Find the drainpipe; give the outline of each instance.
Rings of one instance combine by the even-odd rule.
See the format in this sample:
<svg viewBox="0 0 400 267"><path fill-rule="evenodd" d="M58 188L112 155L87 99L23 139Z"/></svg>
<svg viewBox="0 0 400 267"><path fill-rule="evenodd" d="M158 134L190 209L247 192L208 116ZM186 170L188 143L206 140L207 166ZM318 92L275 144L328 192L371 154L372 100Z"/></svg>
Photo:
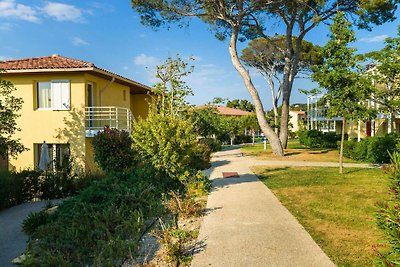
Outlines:
<svg viewBox="0 0 400 267"><path fill-rule="evenodd" d="M100 101L99 105L101 108L102 104L102 93L106 91L111 85L115 80L115 77L111 77L113 78L108 82L106 86L100 90L100 97L99 101L100 99L99 103Z"/></svg>

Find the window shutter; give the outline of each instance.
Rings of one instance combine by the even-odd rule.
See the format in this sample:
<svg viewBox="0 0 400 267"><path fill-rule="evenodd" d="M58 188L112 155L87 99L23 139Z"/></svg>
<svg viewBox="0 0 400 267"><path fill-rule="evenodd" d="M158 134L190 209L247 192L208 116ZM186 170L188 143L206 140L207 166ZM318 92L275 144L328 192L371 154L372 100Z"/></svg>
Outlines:
<svg viewBox="0 0 400 267"><path fill-rule="evenodd" d="M62 82L61 87L61 104L62 108L61 109L65 110L69 110L70 108L70 82L68 81L64 81L66 82Z"/></svg>
<svg viewBox="0 0 400 267"><path fill-rule="evenodd" d="M70 108L70 82L68 81L52 81L52 108L55 110L69 110Z"/></svg>
<svg viewBox="0 0 400 267"><path fill-rule="evenodd" d="M61 83L58 81L52 81L51 86L51 90L52 98L51 96L52 102L52 109L55 110L60 110L61 108Z"/></svg>

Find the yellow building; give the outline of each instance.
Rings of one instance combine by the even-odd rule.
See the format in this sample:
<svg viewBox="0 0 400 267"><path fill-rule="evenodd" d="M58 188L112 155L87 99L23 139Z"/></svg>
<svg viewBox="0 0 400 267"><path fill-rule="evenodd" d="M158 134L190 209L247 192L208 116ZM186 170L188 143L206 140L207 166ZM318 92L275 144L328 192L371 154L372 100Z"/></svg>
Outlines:
<svg viewBox="0 0 400 267"><path fill-rule="evenodd" d="M52 56L5 61L0 63L0 69L5 70L0 74L2 79L11 81L16 88L14 95L22 98L24 102L17 123L21 131L16 133L15 138L20 138L22 142L29 150L22 153L15 159L9 159L9 166L13 169L36 168L39 164L41 147L44 141L48 144L50 157L54 169L65 164L65 159L71 156L76 165L83 167L87 171L94 171L96 167L93 160L93 152L91 141L94 135L106 126L123 130L130 131L135 118L147 116L149 99L149 87L96 66L92 63L56 55Z"/></svg>

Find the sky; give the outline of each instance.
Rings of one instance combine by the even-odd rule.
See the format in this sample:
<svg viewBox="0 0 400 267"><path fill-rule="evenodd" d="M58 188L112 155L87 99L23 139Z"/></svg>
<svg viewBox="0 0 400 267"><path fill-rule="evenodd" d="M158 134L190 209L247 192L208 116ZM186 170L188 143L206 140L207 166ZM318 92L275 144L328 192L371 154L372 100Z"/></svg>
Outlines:
<svg viewBox="0 0 400 267"><path fill-rule="evenodd" d="M251 99L241 78L232 65L228 52L228 43L216 39L205 24L197 20L192 20L188 28L179 28L173 25L169 30L160 28L156 31L141 24L139 15L131 8L130 0L59 0L55 1L35 0L0 0L0 60L47 56L55 54L91 62L97 66L119 74L150 86L154 85L157 81L154 77L154 68L169 57L175 57L178 53L183 60L193 56L194 72L185 80L195 94L188 99L191 104L199 105L212 101L214 97L233 99ZM361 53L382 49L385 37L395 37L400 20L395 21L375 28L370 32L361 29L356 31L357 40L353 45ZM262 76L254 70L250 70L255 85L258 89L266 109L271 109L270 92ZM308 79L297 79L294 85L291 103L306 103L306 96L298 92L298 89L310 89L318 87ZM306 40L322 46L327 42L329 30L327 25L322 25L306 35ZM277 24L267 30L280 33L282 26ZM244 43L239 45L239 51L245 47ZM400 12L395 13L400 17Z"/></svg>

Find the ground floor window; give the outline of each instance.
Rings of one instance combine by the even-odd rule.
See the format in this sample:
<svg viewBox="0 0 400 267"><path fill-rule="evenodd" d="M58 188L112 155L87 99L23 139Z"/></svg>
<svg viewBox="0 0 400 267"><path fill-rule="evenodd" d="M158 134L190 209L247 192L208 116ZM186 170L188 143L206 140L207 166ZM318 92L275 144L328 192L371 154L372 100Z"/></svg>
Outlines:
<svg viewBox="0 0 400 267"><path fill-rule="evenodd" d="M70 145L68 144L55 144L47 143L48 147L49 161L48 170L56 171L61 170L69 164L70 154ZM42 143L39 143L34 145L35 155L35 166L38 167L40 162L41 157Z"/></svg>

